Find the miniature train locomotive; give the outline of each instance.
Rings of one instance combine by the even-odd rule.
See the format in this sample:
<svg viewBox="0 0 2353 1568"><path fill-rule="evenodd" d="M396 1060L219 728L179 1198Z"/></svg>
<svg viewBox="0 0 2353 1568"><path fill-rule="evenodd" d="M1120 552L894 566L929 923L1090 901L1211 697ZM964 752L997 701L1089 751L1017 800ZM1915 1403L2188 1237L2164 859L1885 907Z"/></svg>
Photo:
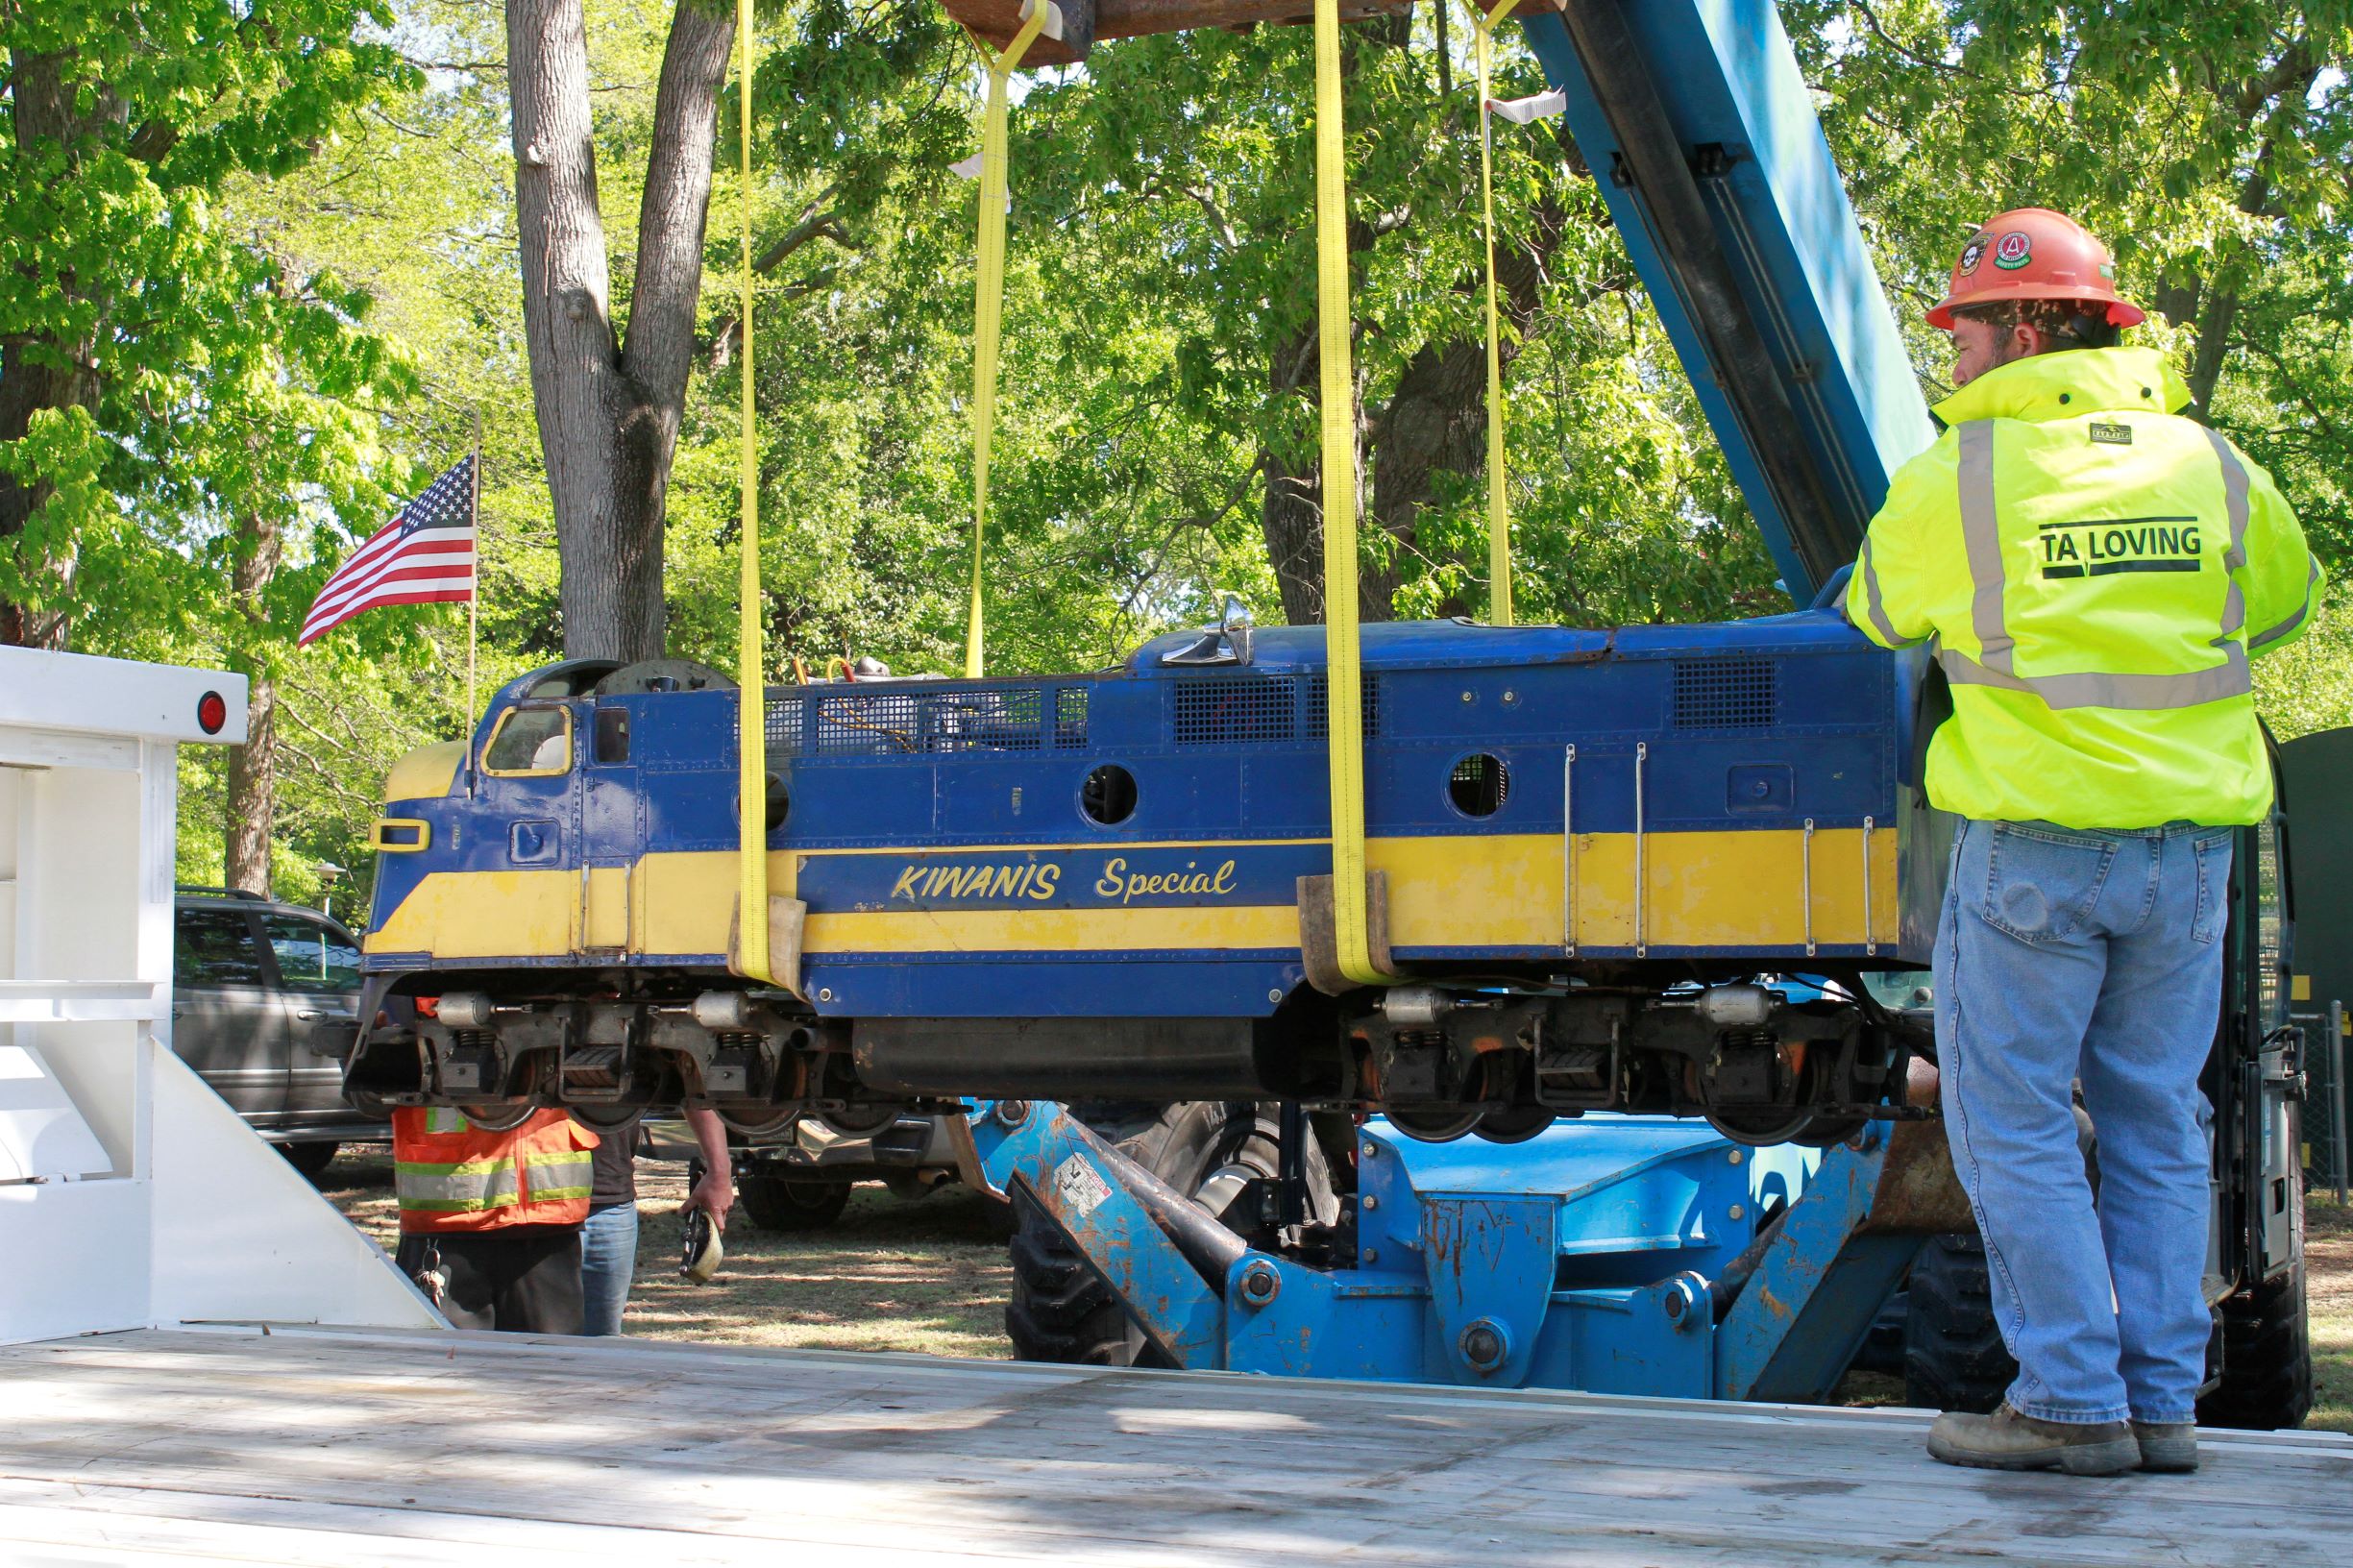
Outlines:
<svg viewBox="0 0 2353 1568"><path fill-rule="evenodd" d="M1260 1098L1385 1113L1415 1137L1516 1139L1588 1108L1700 1114L1743 1141L1838 1138L1900 1089L1907 1027L1871 1003L1861 973L1924 964L1940 892L1942 827L1916 797L1915 670L1817 611L1725 625L1600 631L1443 623L1366 626L1362 653L1366 829L1377 943L1396 986L1352 989L1330 963L1330 826L1321 628L1222 629L1160 638L1105 673L1012 680L863 679L771 688L765 703L774 987L734 972L737 693L717 673L680 664L559 663L502 689L472 736L404 759L389 780L366 955L373 1029L350 1059L348 1088L372 1102L458 1104L494 1124L542 1104L615 1120L650 1104L707 1105L748 1134L807 1115L859 1129L943 1096ZM1776 988L1791 972L1834 983Z"/></svg>

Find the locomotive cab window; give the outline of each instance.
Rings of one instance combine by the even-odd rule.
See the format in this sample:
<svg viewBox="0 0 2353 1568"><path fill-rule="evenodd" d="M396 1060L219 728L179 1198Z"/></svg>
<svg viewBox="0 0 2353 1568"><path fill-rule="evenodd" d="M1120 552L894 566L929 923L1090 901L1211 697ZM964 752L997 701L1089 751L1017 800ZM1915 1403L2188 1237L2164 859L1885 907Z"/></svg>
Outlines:
<svg viewBox="0 0 2353 1568"><path fill-rule="evenodd" d="M572 715L563 707L520 707L507 710L499 720L483 754L483 770L494 776L548 776L566 773L571 766Z"/></svg>

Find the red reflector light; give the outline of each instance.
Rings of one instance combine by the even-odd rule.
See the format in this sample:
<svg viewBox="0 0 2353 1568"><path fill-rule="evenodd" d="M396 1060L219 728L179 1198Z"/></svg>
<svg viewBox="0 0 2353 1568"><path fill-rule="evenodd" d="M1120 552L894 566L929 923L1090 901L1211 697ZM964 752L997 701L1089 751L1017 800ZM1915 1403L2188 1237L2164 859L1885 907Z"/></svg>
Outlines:
<svg viewBox="0 0 2353 1568"><path fill-rule="evenodd" d="M197 722L203 732L208 735L219 733L226 722L227 706L224 698L216 692L208 692L201 697L197 705Z"/></svg>
<svg viewBox="0 0 2353 1568"><path fill-rule="evenodd" d="M420 1017L429 1018L437 1017L440 998L436 996L419 996L414 999L416 1013Z"/></svg>

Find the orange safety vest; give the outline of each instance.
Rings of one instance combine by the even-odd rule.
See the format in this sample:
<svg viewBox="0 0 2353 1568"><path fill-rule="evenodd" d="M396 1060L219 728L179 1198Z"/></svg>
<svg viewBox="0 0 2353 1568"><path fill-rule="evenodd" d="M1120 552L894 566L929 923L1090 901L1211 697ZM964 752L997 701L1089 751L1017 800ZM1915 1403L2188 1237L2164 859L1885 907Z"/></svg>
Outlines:
<svg viewBox="0 0 2353 1568"><path fill-rule="evenodd" d="M588 1217L592 1182L592 1151L601 1139L561 1111L542 1109L519 1127L503 1133L479 1129L456 1109L401 1107L393 1112L395 1175L401 1228L404 1234L487 1233L523 1225L578 1225Z"/></svg>

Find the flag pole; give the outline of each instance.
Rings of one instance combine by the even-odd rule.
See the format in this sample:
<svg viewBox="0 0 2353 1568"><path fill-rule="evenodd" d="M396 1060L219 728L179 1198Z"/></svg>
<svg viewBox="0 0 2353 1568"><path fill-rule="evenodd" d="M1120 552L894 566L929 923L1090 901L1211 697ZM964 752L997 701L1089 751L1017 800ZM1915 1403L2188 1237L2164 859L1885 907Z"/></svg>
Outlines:
<svg viewBox="0 0 2353 1568"><path fill-rule="evenodd" d="M478 406L473 415L472 454L470 464L470 521L474 537L474 562L472 585L468 597L468 632L466 706L462 721L466 736L467 772L470 779L473 770L472 739L477 720L477 649L478 629L478 608L483 552L479 512L481 440L481 418Z"/></svg>

